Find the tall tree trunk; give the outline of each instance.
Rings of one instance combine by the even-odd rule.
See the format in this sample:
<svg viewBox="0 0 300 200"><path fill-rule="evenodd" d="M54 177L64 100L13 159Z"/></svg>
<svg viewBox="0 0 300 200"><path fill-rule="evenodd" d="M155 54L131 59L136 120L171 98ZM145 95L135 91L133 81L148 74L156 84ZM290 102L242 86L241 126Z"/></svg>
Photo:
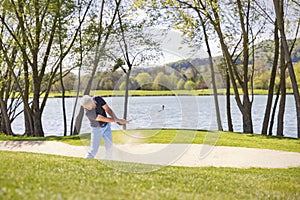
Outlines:
<svg viewBox="0 0 300 200"><path fill-rule="evenodd" d="M248 30L247 25L246 27L243 21L246 20L241 16L243 11L240 7L238 8L240 16L240 21L242 29L243 41L243 54L244 58L243 65L243 75L244 79L243 80L237 71L237 67L233 59L225 42L223 33L222 33L218 11L218 7L216 7L215 3L211 2L211 5L215 19L209 14L205 16L207 16L214 28L217 33L220 43L223 54L226 60L227 65L230 78L234 92L236 102L243 116L243 123L247 123L243 125L243 132L248 133L253 133L253 128L251 112L252 105L252 101L250 101L248 94L248 57L249 59L248 50L248 35L247 37ZM237 81L243 92L243 103L241 100L236 81ZM206 10L205 5L201 2L204 10ZM239 5L240 1L237 1ZM248 17L247 19L246 18L248 24Z"/></svg>
<svg viewBox="0 0 300 200"><path fill-rule="evenodd" d="M237 85L234 73L234 69L235 65L233 62L232 58L229 53L227 48L223 40L224 39L219 37L223 52L223 55L225 55L226 62L228 67L229 75L234 92L236 102L242 114L243 118L243 132L248 133L253 133L253 128L251 112L252 104L250 100L247 92L248 88L245 88L245 84L241 85L242 86L243 94L243 98L244 96L243 102L241 101L240 96Z"/></svg>
<svg viewBox="0 0 300 200"><path fill-rule="evenodd" d="M123 119L127 120L125 119L127 119L128 109L128 105L129 89L130 83L131 67L133 66L129 66L129 68L126 74L125 73L126 77L125 90L125 95L124 108ZM123 127L124 130L126 130L126 124L124 124Z"/></svg>
<svg viewBox="0 0 300 200"><path fill-rule="evenodd" d="M253 133L252 114L252 101L250 101L249 94L248 86L249 80L248 74L249 56L249 35L248 37L249 31L249 23L248 25L249 20L250 2L248 1L245 2L248 6L247 10L245 14L243 14L243 10L241 0L237 0L238 10L240 18L243 42L243 84L241 84L243 92L243 126L244 131L248 132L249 133ZM243 16L246 15L245 17Z"/></svg>
<svg viewBox="0 0 300 200"><path fill-rule="evenodd" d="M276 21L275 21L274 40L275 46L274 51L274 55L272 68L270 78L268 94L267 103L264 116L262 128L262 134L265 135L267 134L269 123L271 110L274 92L275 81L277 68L279 55L279 45L278 26Z"/></svg>
<svg viewBox="0 0 300 200"><path fill-rule="evenodd" d="M230 79L227 69L226 70L226 103L227 117L228 131L234 132L233 128L231 112L231 102L230 95L231 97L230 92Z"/></svg>
<svg viewBox="0 0 300 200"><path fill-rule="evenodd" d="M268 130L268 135L271 136L273 135L273 128L275 117L277 107L279 99L280 93L280 85L279 85L276 93L276 97L274 103L271 117L270 121L269 132Z"/></svg>
<svg viewBox="0 0 300 200"><path fill-rule="evenodd" d="M10 97L12 97L14 92L12 92L14 86L14 82L12 79L13 73L11 72L15 69L14 65L17 55L18 52L16 46L14 46L11 48L6 48L2 40L3 34L1 34L0 37L0 51L4 58L1 58L0 66L0 74L1 78L0 83L0 132L4 133L7 135L13 135L13 130L12 132L11 124L12 120L11 115L9 112L9 106L8 104L9 98L12 103L13 99ZM14 113L17 108L17 106L13 108L11 107L12 108ZM3 62L6 61L6 63ZM6 65L7 67L4 66Z"/></svg>
<svg viewBox="0 0 300 200"><path fill-rule="evenodd" d="M60 68L60 81L62 89L62 103L63 119L64 132L63 135L66 136L67 136L67 120L66 116L67 116L66 112L65 99L65 89L63 81L62 63L59 65L61 65Z"/></svg>
<svg viewBox="0 0 300 200"><path fill-rule="evenodd" d="M214 66L211 52L210 48L208 35L207 35L205 23L200 13L201 12L197 12L201 22L202 28L204 34L206 47L207 47L207 51L209 56L210 69L212 81L213 91L214 101L215 105L215 109L217 120L218 129L219 131L223 131L222 123L221 118L219 104L218 98L218 94L217 90L215 77Z"/></svg>
<svg viewBox="0 0 300 200"><path fill-rule="evenodd" d="M1 121L3 122L2 126L3 130L0 129L0 133L2 131L7 135L13 135L13 132L11 128L10 117L9 119L7 108L7 102L6 102L1 98L0 97L0 101Z"/></svg>
<svg viewBox="0 0 300 200"><path fill-rule="evenodd" d="M253 129L252 114L252 104L249 100L248 98L244 98L244 104L243 102L244 107L243 116L243 130L247 132L245 133L253 133Z"/></svg>
<svg viewBox="0 0 300 200"><path fill-rule="evenodd" d="M78 81L76 89L76 96L74 105L72 113L70 128L70 135L73 135L74 133L73 127L76 109L77 109L77 106L79 95L81 84L81 71L83 60L83 54L82 37L82 33L80 29L79 35L80 51L79 70L78 68ZM80 22L80 19L79 20Z"/></svg>
<svg viewBox="0 0 300 200"><path fill-rule="evenodd" d="M27 57L26 53L23 51L22 50L22 54L24 73L24 82L23 95L24 113L23 111L24 116L25 132L24 134L28 136L32 135L33 133L33 124L32 113L29 107L30 104L29 99L30 78L29 77L30 75ZM26 38L26 34L22 34L22 42L24 46L27 46Z"/></svg>
<svg viewBox="0 0 300 200"><path fill-rule="evenodd" d="M281 45L281 49L280 68L280 90L281 96L280 101L278 114L277 131L277 136L283 136L284 122L284 117L286 98L286 68L285 63L284 54L282 46Z"/></svg>
<svg viewBox="0 0 300 200"><path fill-rule="evenodd" d="M75 103L73 109L71 122L70 127L70 135L78 134L81 128L81 121L77 121L77 118L82 120L83 116L83 109L80 105L79 115L78 113L76 120L75 118L75 126L73 126L74 122L74 119L77 106L79 95L81 84L81 70L83 58L82 51L80 53L80 63L78 75L78 80L76 96ZM74 131L73 129L74 127Z"/></svg>
<svg viewBox="0 0 300 200"><path fill-rule="evenodd" d="M284 13L283 9L284 1L282 0L273 0L273 2L277 19L278 26L280 33L283 48L286 62L287 62L287 66L289 73L292 85L294 95L296 111L297 119L297 135L299 139L300 137L300 96L295 75L290 52L287 41L285 33L284 24Z"/></svg>
<svg viewBox="0 0 300 200"><path fill-rule="evenodd" d="M67 121L66 114L65 97L65 88L63 80L63 61L64 60L60 59L59 66L59 74L60 82L62 90L62 97L61 97L62 102L63 120L63 124L64 128L63 133L64 136L67 136ZM59 13L59 21L58 25L59 29L58 31L59 37L59 45L61 57L63 57L63 53L62 38L62 32L61 34L62 26L61 17ZM60 11L59 12L60 14Z"/></svg>
<svg viewBox="0 0 300 200"><path fill-rule="evenodd" d="M42 114L39 105L39 95L35 94L33 99L32 106L33 113L32 117L33 121L33 132L32 136L37 137L44 137L44 133L42 123Z"/></svg>

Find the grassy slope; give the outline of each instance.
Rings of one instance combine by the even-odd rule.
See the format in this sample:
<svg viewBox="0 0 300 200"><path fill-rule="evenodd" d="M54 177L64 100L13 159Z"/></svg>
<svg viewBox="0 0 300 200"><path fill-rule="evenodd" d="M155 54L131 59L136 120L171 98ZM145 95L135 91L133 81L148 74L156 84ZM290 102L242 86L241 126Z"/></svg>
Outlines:
<svg viewBox="0 0 300 200"><path fill-rule="evenodd" d="M0 181L0 199L110 199L222 199L300 199L300 168L280 169L241 169L204 167L203 168L165 167L157 171L146 173L131 173L118 171L108 167L96 160L88 160L84 159L26 153L1 152L0 160L1 166Z"/></svg>
<svg viewBox="0 0 300 200"><path fill-rule="evenodd" d="M258 169L254 168L248 169L222 168L206 167L196 168L174 167L165 167L146 173L137 173L123 172L117 169L130 169L133 165L122 163L116 163L116 165L107 165L101 161L48 155L0 151L1 172L0 177L0 199L225 199L271 199L300 199L300 167L287 169ZM133 131L114 131L114 138L116 143L133 142L185 143L195 136L193 143L214 143L216 138L217 145L252 147L276 149L300 152L300 139L266 137L259 135L228 133L224 132L220 133L203 131L177 130L138 130ZM88 142L88 134L77 136L38 138L18 137L11 137L0 135L0 140L56 140L78 145ZM151 169L152 165L139 165L139 169ZM107 166L123 166L115 169ZM131 140L137 136L144 139ZM175 135L181 139L176 141Z"/></svg>

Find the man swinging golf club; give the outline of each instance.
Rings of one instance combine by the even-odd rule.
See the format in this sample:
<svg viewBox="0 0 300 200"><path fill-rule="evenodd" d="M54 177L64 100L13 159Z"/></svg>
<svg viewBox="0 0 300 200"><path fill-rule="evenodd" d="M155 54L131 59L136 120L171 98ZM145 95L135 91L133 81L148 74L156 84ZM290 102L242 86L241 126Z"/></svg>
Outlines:
<svg viewBox="0 0 300 200"><path fill-rule="evenodd" d="M126 124L129 122L123 119L120 119L116 116L111 108L107 104L104 99L100 96L96 96L92 97L85 94L81 99L81 104L85 110L85 114L90 121L90 125L92 129L91 136L91 148L85 158L94 158L98 151L102 137L104 139L105 145L105 151L106 149L105 158L107 159L111 158L112 154L112 143L113 145L112 137L112 133L110 123L115 122L119 124ZM109 116L111 117L107 117L107 113Z"/></svg>

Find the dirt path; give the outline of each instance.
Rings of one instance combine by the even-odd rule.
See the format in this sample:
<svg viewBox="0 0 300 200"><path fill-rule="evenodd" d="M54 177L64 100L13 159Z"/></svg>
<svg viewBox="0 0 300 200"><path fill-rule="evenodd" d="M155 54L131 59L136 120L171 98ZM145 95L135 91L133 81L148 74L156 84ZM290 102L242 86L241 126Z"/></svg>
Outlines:
<svg viewBox="0 0 300 200"><path fill-rule="evenodd" d="M281 168L296 167L300 166L300 153L288 152L273 150L235 147L213 146L194 144L190 145L186 144L125 144L123 145L115 145L112 159L120 161L153 164L177 166L196 167L210 166L221 167L248 168L252 167L267 168ZM67 156L84 158L89 147L69 145L61 142L49 141L0 141L0 150L22 152L29 152ZM100 147L98 156L96 157L102 159L105 151L103 147Z"/></svg>

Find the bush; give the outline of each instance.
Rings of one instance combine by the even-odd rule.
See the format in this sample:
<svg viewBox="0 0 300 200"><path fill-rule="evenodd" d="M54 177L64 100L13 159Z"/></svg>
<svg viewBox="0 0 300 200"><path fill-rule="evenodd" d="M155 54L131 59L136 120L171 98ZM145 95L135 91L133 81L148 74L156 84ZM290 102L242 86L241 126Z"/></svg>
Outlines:
<svg viewBox="0 0 300 200"><path fill-rule="evenodd" d="M184 86L184 89L189 90L190 90L194 89L195 85L196 84L192 81L190 80L186 82Z"/></svg>
<svg viewBox="0 0 300 200"><path fill-rule="evenodd" d="M177 83L177 89L182 90L180 89L184 89L185 81L182 79L180 79Z"/></svg>

